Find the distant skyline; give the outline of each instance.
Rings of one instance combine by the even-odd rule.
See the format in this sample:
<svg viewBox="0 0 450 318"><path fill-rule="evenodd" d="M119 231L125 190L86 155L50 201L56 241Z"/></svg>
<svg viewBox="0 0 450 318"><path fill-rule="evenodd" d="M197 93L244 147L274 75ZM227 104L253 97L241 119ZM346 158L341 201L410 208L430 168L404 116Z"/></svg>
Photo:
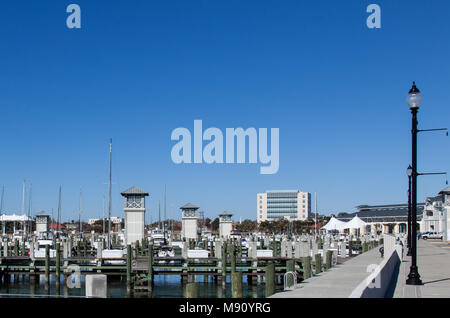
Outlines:
<svg viewBox="0 0 450 318"><path fill-rule="evenodd" d="M205 212L205 217L214 218L224 210L231 211L236 219L256 219L256 194L268 190L296 189L318 194L318 213L356 212L355 206L405 203L407 187L406 169L410 161L410 113L405 97L414 79L424 98L418 115L420 129L449 127L450 110L448 99L450 64L450 26L445 22L450 11L450 1L378 1L351 0L343 2L318 0L254 1L126 1L86 0L69 2L57 0L33 2L19 0L3 3L0 12L0 164L0 186L5 186L4 209L9 213L21 213L23 180L33 184L33 215L42 210L57 213L59 185L62 185L62 220L78 219L79 189L83 188L83 219L102 217L103 196L107 197L109 138L113 139L112 215L123 217L123 199L119 193L134 184L149 192L147 207L155 221L158 217L158 200L163 210L164 188L167 184L167 217L181 218L180 206L192 201ZM260 175L260 164L175 164L171 159L171 132L179 126L193 130L194 120L202 120L203 128L216 127L223 131L229 127L279 128L279 171L272 175ZM418 172L450 171L450 139L439 133L419 133ZM427 196L435 196L445 186L445 176L419 176L418 201L423 202ZM76 2L82 9L82 29L67 29L66 6ZM368 29L366 7L372 3L380 4L382 12L382 29Z"/></svg>

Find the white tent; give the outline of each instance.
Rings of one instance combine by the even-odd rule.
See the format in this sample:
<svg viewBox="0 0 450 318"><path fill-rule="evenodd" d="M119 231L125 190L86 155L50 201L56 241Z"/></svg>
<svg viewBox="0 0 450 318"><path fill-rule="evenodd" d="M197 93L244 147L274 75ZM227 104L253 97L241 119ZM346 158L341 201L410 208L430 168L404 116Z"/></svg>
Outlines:
<svg viewBox="0 0 450 318"><path fill-rule="evenodd" d="M332 217L328 223L324 226L321 228L328 231L335 230L341 230L345 228L346 222L341 221L337 219L334 217Z"/></svg>
<svg viewBox="0 0 450 318"><path fill-rule="evenodd" d="M362 220L356 215L353 219L346 223L344 228L347 229L358 229L362 227L367 225L367 223Z"/></svg>

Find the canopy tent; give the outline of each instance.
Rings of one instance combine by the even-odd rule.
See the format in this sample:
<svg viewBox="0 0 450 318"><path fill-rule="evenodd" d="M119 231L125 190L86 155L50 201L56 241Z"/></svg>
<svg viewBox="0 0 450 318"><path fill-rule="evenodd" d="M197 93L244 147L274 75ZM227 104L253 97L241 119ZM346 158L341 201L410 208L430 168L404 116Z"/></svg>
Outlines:
<svg viewBox="0 0 450 318"><path fill-rule="evenodd" d="M367 223L362 220L356 215L353 219L348 222L346 222L344 228L347 229L358 229L362 227L367 225Z"/></svg>
<svg viewBox="0 0 450 318"><path fill-rule="evenodd" d="M341 230L345 228L346 222L341 221L337 219L334 217L332 217L328 223L324 226L321 228L328 231L335 230Z"/></svg>

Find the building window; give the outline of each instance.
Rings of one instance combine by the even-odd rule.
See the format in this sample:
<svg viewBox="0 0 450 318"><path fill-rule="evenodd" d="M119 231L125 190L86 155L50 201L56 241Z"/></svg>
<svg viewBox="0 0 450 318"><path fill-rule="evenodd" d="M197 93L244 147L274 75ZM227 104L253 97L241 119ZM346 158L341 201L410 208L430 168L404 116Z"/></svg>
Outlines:
<svg viewBox="0 0 450 318"><path fill-rule="evenodd" d="M141 208L141 197L139 196L128 196L127 199L127 207L130 208Z"/></svg>

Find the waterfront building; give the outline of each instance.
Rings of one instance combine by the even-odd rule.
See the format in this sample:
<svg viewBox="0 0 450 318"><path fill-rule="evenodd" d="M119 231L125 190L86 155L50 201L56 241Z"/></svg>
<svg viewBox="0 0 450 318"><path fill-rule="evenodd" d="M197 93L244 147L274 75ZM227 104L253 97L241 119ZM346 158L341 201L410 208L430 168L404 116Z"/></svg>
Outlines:
<svg viewBox="0 0 450 318"><path fill-rule="evenodd" d="M275 190L257 194L257 219L258 223L265 221L273 221L278 219L299 220L307 220L311 213L311 194L307 192L303 192L298 190Z"/></svg>
<svg viewBox="0 0 450 318"><path fill-rule="evenodd" d="M357 216L362 220L368 224L360 229L360 234L392 234L407 233L408 205L406 204L389 204L387 205L378 205L374 206L364 205L357 206L358 211L354 213L338 216L337 219L346 222L350 221L353 217ZM422 218L425 205L424 203L417 203L417 219L419 226Z"/></svg>
<svg viewBox="0 0 450 318"><path fill-rule="evenodd" d="M181 235L182 239L187 239L185 240L193 239L197 239L197 230L198 214L197 210L200 208L191 203L188 203L180 208L182 211L182 231Z"/></svg>
<svg viewBox="0 0 450 318"><path fill-rule="evenodd" d="M224 213L219 214L219 237L222 238L229 238L232 230L232 214L226 211L222 212Z"/></svg>
<svg viewBox="0 0 450 318"><path fill-rule="evenodd" d="M141 241L144 237L145 215L146 210L145 207L145 197L150 195L147 192L138 187L134 186L122 192L121 194L124 198L125 229L125 244L129 244L134 243L137 241Z"/></svg>
<svg viewBox="0 0 450 318"><path fill-rule="evenodd" d="M378 205L374 206L362 205L356 207L358 211L354 213L338 216L337 219L345 222L349 221L356 215L368 224L360 229L362 234L366 233L377 234L392 234L407 233L408 208L408 204L391 204L389 205ZM447 224L449 224L450 204L450 186L439 192L438 196L426 198L425 203L417 203L417 233L432 232L436 232L443 233L444 240L448 240L450 236L449 230Z"/></svg>

